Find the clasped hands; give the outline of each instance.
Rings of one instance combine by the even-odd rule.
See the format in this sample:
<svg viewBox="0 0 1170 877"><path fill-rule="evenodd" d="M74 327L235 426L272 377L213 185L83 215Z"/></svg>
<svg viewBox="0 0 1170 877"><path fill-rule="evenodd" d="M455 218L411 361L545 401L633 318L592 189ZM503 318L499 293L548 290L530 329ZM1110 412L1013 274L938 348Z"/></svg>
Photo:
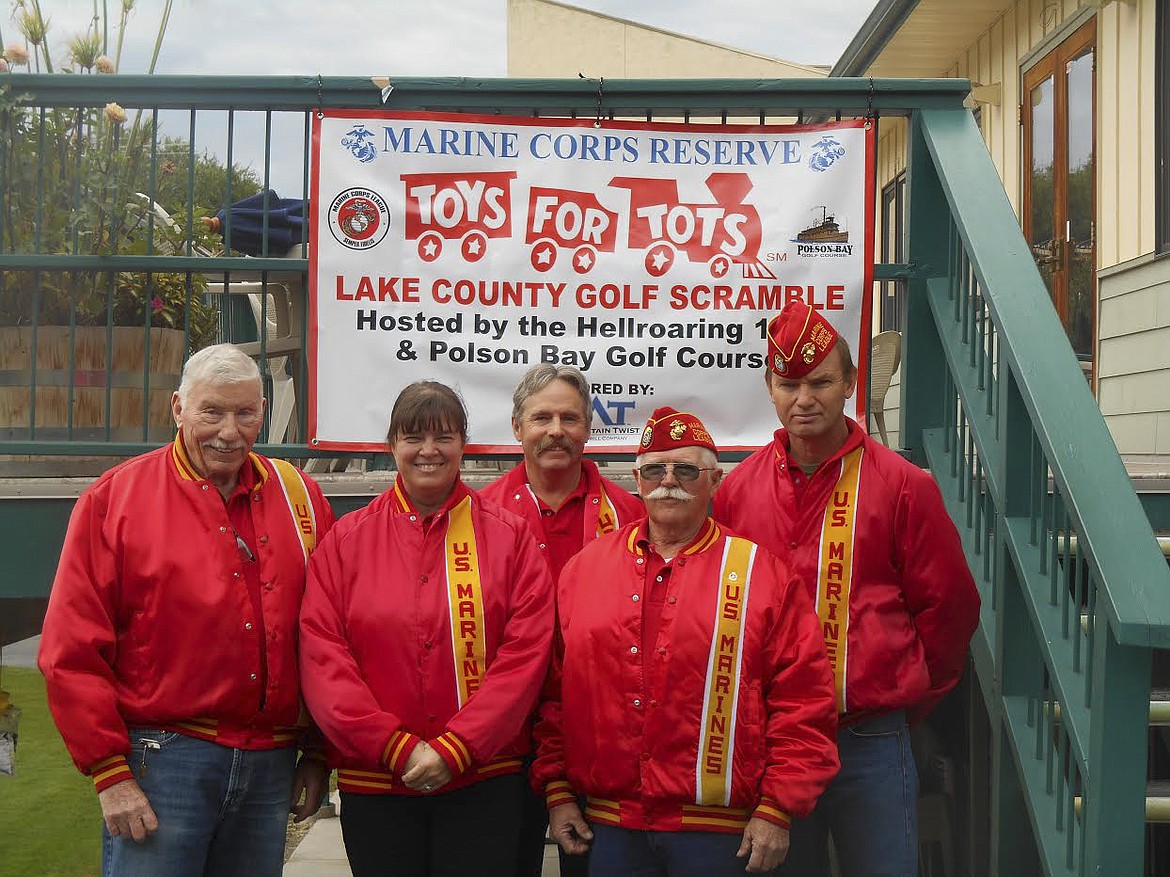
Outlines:
<svg viewBox="0 0 1170 877"><path fill-rule="evenodd" d="M431 792L439 789L451 781L452 777L451 771L439 753L424 740L416 745L407 760L402 777L403 784L414 791Z"/></svg>

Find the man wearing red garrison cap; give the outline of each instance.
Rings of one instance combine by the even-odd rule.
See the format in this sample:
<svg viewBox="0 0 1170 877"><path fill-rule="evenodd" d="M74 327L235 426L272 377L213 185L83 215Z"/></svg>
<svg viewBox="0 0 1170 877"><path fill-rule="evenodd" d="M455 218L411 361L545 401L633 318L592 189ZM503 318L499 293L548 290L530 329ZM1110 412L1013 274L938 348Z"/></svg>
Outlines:
<svg viewBox="0 0 1170 877"><path fill-rule="evenodd" d="M712 438L697 416L666 407L656 410L644 428L634 473L649 516L589 543L565 565L557 586L558 631L551 674L536 731L538 748L531 781L546 794L550 810L550 834L569 854L591 849L590 873L713 877L770 872L785 857L790 819L807 815L838 767L835 749L836 714L831 677L815 615L802 583L773 554L728 531L708 516L708 505L722 475ZM584 816L576 796L587 796Z"/></svg>
<svg viewBox="0 0 1170 877"><path fill-rule="evenodd" d="M801 302L792 302L769 324L766 386L781 424L772 442L748 458L729 475L714 502L714 518L785 558L813 596L834 678L840 725L838 740L841 770L808 819L794 823L785 874L827 876L827 836L831 830L843 877L912 877L917 874L917 776L909 744L908 723L921 718L959 681L978 615L979 599L955 529L932 477L871 438L843 410L855 390L857 373L847 344L821 315Z"/></svg>

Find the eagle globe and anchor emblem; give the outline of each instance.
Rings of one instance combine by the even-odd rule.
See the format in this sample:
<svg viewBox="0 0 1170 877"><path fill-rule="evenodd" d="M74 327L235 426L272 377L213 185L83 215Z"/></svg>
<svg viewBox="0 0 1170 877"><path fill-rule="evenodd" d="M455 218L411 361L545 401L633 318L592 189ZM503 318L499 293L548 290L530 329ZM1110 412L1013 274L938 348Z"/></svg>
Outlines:
<svg viewBox="0 0 1170 877"><path fill-rule="evenodd" d="M377 156L377 150L372 141L376 135L362 124L358 123L340 139L341 146L347 149L357 159L361 162L366 163L373 161Z"/></svg>

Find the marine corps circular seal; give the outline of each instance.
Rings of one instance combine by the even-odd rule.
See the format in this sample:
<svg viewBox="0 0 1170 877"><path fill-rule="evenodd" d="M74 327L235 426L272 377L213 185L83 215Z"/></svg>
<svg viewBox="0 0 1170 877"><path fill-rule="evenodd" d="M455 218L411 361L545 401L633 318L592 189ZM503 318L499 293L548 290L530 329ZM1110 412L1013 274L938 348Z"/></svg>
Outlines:
<svg viewBox="0 0 1170 877"><path fill-rule="evenodd" d="M366 250L375 246L383 240L390 227L390 214L386 202L378 193L364 187L355 187L343 191L336 196L330 204L328 222L333 237L342 245L353 250Z"/></svg>
<svg viewBox="0 0 1170 877"><path fill-rule="evenodd" d="M787 371L787 363L779 353L775 353L773 359L773 370L780 375L784 375Z"/></svg>
<svg viewBox="0 0 1170 877"><path fill-rule="evenodd" d="M653 440L653 427L647 424L643 431L641 439L641 445L644 447L649 447Z"/></svg>

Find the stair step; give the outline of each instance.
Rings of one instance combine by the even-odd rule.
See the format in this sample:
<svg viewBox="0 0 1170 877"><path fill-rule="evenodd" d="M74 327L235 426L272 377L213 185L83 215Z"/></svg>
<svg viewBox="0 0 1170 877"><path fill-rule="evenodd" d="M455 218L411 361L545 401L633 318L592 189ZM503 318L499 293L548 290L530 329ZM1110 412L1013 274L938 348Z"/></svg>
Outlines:
<svg viewBox="0 0 1170 877"><path fill-rule="evenodd" d="M1078 549L1078 538L1075 533L1067 537L1063 535L1057 536L1056 545L1058 553L1062 553L1067 540L1070 553L1075 556ZM1158 534L1155 538L1164 556L1170 558L1170 535Z"/></svg>
<svg viewBox="0 0 1170 877"><path fill-rule="evenodd" d="M1161 727L1170 726L1170 690L1153 690L1151 696L1149 718L1148 725ZM1061 720L1061 705L1057 703L1044 703L1043 712L1046 717L1051 712L1055 722L1059 724Z"/></svg>
<svg viewBox="0 0 1170 877"><path fill-rule="evenodd" d="M1170 781L1152 781L1147 784L1147 795L1145 799L1145 822L1150 823L1170 823ZM1082 809L1082 797L1078 796L1074 800L1075 811L1080 816Z"/></svg>

